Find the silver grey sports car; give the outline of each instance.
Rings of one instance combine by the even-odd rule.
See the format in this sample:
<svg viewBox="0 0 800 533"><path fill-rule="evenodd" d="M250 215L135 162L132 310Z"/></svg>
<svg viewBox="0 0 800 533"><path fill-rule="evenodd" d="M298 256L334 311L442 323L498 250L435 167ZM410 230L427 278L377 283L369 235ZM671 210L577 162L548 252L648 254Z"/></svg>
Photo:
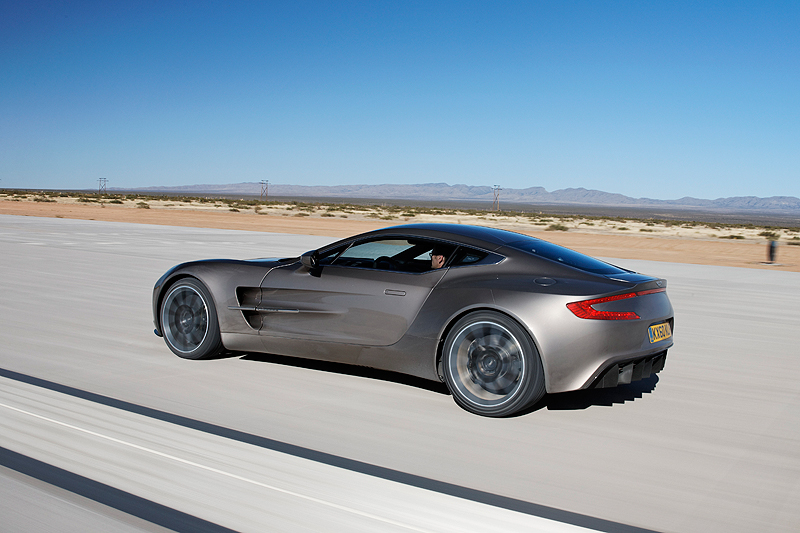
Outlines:
<svg viewBox="0 0 800 533"><path fill-rule="evenodd" d="M544 394L598 387L613 387L650 376L664 367L668 347L672 347L673 310L666 293L666 281L626 270L540 239L513 232L477 226L442 224L416 224L391 227L351 237L294 258L196 261L175 266L156 282L153 297L155 331L176 355L189 359L211 358L223 351L260 352L347 363L400 372L446 383L457 404L472 413L496 417L512 415L536 403Z"/></svg>

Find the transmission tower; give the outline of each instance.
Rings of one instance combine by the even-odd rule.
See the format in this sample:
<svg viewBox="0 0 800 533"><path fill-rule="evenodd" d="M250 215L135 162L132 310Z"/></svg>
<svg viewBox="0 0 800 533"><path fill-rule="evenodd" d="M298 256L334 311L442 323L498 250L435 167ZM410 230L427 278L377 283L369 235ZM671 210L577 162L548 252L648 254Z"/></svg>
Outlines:
<svg viewBox="0 0 800 533"><path fill-rule="evenodd" d="M98 193L101 194L106 194L106 190L107 178L100 178L98 179L99 183L99 188Z"/></svg>
<svg viewBox="0 0 800 533"><path fill-rule="evenodd" d="M268 198L268 187L269 181L267 180L263 180L259 183L261 183L261 194L260 196L262 200L266 201Z"/></svg>
<svg viewBox="0 0 800 533"><path fill-rule="evenodd" d="M500 191L503 189L498 185L494 185L493 188L494 195L493 208L491 208L495 211L500 211L500 201L499 197L500 195Z"/></svg>

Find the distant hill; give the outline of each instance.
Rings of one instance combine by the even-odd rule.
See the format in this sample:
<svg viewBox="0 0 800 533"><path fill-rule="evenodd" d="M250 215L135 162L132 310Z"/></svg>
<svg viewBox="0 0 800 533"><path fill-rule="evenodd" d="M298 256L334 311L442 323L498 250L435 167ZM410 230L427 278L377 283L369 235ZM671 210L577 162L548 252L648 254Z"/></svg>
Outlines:
<svg viewBox="0 0 800 533"><path fill-rule="evenodd" d="M710 200L687 197L674 200L660 200L645 198L632 198L624 195L582 188L568 188L549 192L541 187L531 187L523 189L504 188L501 192L501 202L518 204L638 207L664 207L684 209L708 209L730 211L750 211L792 214L800 214L800 198L787 196L779 196L766 198L752 197L733 197ZM444 182L412 185L397 184L317 186L269 184L269 196L383 199L403 200L482 201L491 203L494 199L493 189L488 186L449 185ZM259 195L261 191L260 183L237 183L239 184L201 185L140 188L136 191L159 194L174 193L190 195L214 194L223 195Z"/></svg>

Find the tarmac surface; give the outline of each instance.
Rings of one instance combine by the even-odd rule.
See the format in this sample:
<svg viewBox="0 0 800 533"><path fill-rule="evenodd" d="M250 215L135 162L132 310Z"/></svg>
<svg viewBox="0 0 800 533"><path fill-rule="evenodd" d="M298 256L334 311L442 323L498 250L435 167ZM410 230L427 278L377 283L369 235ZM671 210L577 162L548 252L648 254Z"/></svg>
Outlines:
<svg viewBox="0 0 800 533"><path fill-rule="evenodd" d="M516 418L495 420L470 415L456 406L443 387L404 376L264 355L249 355L203 361L177 359L152 332L151 293L154 282L170 267L185 260L218 257L243 258L298 255L335 239L325 237L0 215L0 522L17 531L586 531L796 531L800 525L800 357L800 273L634 260L611 260L621 266L665 278L675 311L675 343L659 376L612 390L584 391L548 396L538 409Z"/></svg>

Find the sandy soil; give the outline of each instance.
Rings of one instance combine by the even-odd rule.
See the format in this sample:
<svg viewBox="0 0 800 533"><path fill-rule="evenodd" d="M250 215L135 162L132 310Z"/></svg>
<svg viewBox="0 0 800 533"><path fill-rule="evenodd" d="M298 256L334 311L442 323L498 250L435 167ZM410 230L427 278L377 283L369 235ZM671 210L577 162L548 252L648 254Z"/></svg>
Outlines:
<svg viewBox="0 0 800 533"><path fill-rule="evenodd" d="M786 245L786 241L796 240L797 233L783 229L776 264L766 264L767 240L758 236L759 229L692 227L677 227L633 221L605 221L576 219L551 221L568 225L568 231L545 231L549 221L544 214L538 221L511 216L441 215L405 216L395 213L370 210L334 212L311 208L299 209L295 206L266 206L258 212L250 209L231 211L228 206L169 203L165 201L147 201L148 208L133 200L122 204L102 203L81 203L74 199L60 199L55 202L44 202L27 199L0 198L0 214L127 222L136 223L317 235L339 238L370 230L398 224L432 221L475 224L505 228L535 236L594 256L754 268L800 272L800 246ZM727 235L737 235L738 240L725 240Z"/></svg>

